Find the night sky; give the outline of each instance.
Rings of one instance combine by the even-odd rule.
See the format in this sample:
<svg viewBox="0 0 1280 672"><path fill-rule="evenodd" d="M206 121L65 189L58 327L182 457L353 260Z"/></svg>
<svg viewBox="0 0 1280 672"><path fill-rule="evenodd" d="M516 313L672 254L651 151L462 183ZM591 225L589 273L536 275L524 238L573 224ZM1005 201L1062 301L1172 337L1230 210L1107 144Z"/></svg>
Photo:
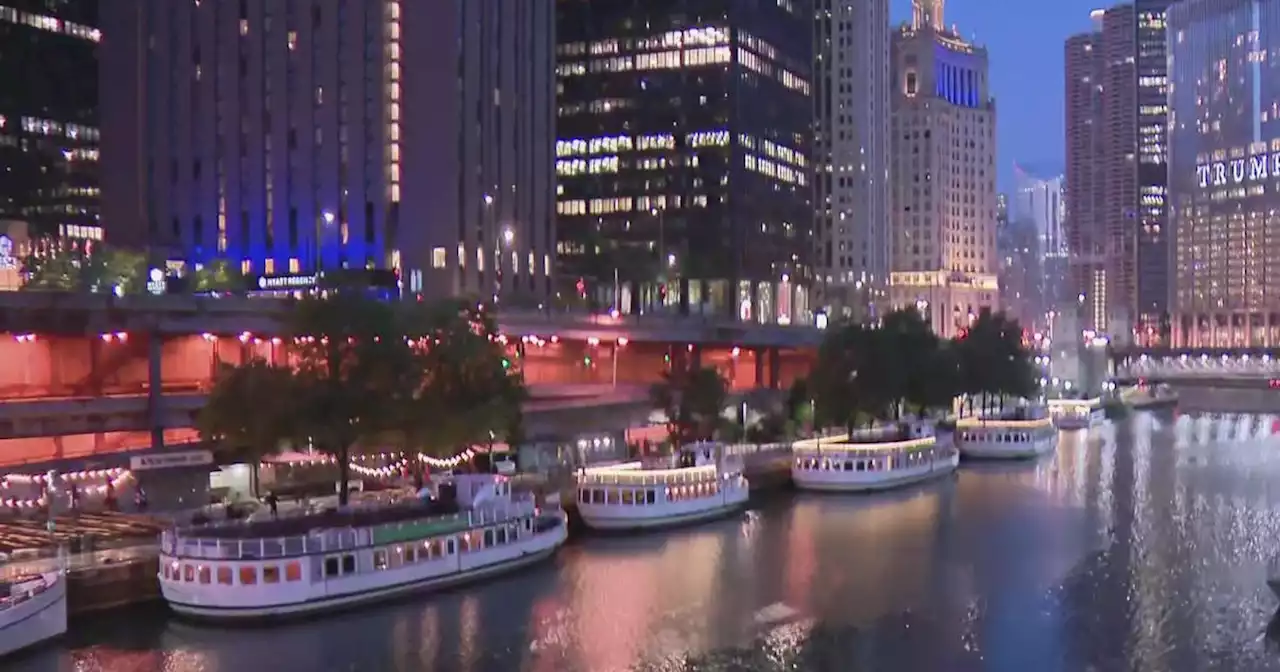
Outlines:
<svg viewBox="0 0 1280 672"><path fill-rule="evenodd" d="M1007 191L1013 187L1013 166L1016 161L1037 173L1062 171L1064 161L1063 99L1063 45L1068 36L1091 29L1089 11L1120 3L1101 0L947 0L946 13L948 25L955 25L963 36L987 47L989 53L992 89L997 103L998 190ZM891 0L895 22L910 18L911 0Z"/></svg>

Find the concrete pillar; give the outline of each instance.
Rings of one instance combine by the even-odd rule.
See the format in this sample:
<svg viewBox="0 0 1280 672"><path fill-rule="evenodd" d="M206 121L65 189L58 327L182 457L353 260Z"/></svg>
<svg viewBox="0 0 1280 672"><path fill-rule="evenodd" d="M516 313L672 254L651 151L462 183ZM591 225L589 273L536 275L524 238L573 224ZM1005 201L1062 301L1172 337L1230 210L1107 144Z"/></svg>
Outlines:
<svg viewBox="0 0 1280 672"><path fill-rule="evenodd" d="M774 347L768 350L768 355L769 359L768 366L768 387L771 389L778 389L780 377L780 354L778 348Z"/></svg>
<svg viewBox="0 0 1280 672"><path fill-rule="evenodd" d="M162 368L163 354L163 338L157 330L147 334L148 342L148 413L151 437L151 449L157 451L164 449L163 384L163 372Z"/></svg>

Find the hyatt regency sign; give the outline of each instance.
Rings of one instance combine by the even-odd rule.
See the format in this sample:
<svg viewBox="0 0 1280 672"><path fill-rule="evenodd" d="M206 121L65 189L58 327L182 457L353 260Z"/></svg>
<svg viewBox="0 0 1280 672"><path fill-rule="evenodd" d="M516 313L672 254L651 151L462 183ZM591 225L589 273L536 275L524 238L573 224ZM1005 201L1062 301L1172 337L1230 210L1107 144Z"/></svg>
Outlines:
<svg viewBox="0 0 1280 672"><path fill-rule="evenodd" d="M1264 154L1258 154L1245 158L1240 158L1198 165L1196 169L1199 186L1203 188L1232 186L1263 181L1269 178L1280 179L1280 151Z"/></svg>

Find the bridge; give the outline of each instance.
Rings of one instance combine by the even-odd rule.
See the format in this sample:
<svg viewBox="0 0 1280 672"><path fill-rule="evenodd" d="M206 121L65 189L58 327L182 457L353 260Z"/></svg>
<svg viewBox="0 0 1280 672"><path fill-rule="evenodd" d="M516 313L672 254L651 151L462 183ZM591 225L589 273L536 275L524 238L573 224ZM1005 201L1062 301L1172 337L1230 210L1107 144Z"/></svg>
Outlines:
<svg viewBox="0 0 1280 672"><path fill-rule="evenodd" d="M285 335L285 318L293 302L289 299L230 297L220 298L173 295L146 296L47 292L0 292L0 333L50 335L91 335L105 333L152 333L178 336L196 334L235 335L246 333L269 337ZM503 308L498 311L499 327L507 334L582 341L590 340L677 343L699 345L728 345L746 348L813 348L819 344L822 332L814 327L748 323L710 316L655 314L631 315L590 314Z"/></svg>

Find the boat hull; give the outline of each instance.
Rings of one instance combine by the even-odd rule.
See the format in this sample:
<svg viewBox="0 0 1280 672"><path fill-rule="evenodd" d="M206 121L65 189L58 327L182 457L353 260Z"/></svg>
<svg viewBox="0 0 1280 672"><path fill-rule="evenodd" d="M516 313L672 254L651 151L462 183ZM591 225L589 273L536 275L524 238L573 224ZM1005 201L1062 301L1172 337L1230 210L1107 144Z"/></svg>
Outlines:
<svg viewBox="0 0 1280 672"><path fill-rule="evenodd" d="M0 612L0 656L11 654L63 635L67 629L66 583L64 576L59 576L47 589L24 602Z"/></svg>
<svg viewBox="0 0 1280 672"><path fill-rule="evenodd" d="M748 498L748 492L744 489L716 502L707 502L705 506L646 516L638 515L616 515L619 509L628 513L636 511L637 507L611 507L614 511L602 510L607 507L580 506L579 512L585 525L594 530L616 532L649 530L695 524L728 516L744 508Z"/></svg>
<svg viewBox="0 0 1280 672"><path fill-rule="evenodd" d="M953 454L946 459L934 461L930 464L887 472L828 471L792 468L792 478L797 488L808 491L829 492L871 492L891 489L942 477L954 473L958 466L959 454Z"/></svg>
<svg viewBox="0 0 1280 672"><path fill-rule="evenodd" d="M563 520L556 528L539 534L527 547L512 550L511 556L495 562L463 570L330 597L317 597L300 602L233 606L185 602L179 591L171 589L162 582L162 592L171 609L177 614L190 620L221 623L238 622L251 623L269 619L298 619L345 611L402 598L407 596L452 588L515 571L549 559L563 546L567 539L567 521Z"/></svg>
<svg viewBox="0 0 1280 672"><path fill-rule="evenodd" d="M1027 459L1045 455L1053 451L1057 442L1057 436L1052 434L1026 441L1008 442L998 442L987 439L971 440L957 440L957 447L961 456L970 459Z"/></svg>

